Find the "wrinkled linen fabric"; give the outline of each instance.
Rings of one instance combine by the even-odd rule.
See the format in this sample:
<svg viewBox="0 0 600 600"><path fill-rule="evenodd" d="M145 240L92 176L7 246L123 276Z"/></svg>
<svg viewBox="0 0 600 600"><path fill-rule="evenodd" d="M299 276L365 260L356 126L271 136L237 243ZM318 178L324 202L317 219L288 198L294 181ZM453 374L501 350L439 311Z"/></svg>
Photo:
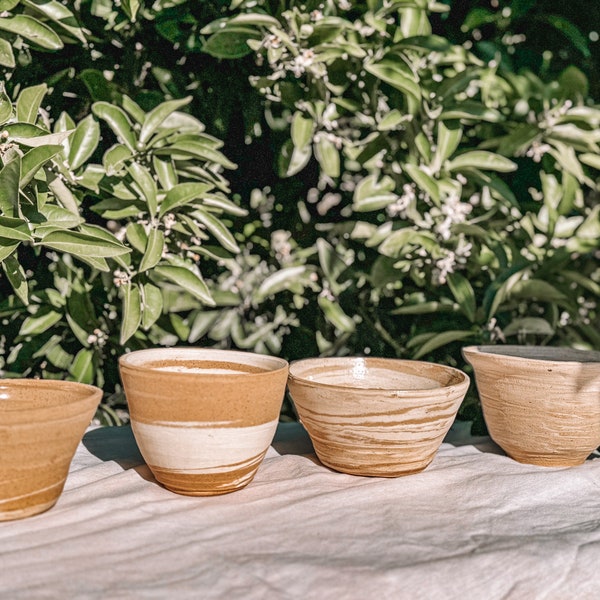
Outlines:
<svg viewBox="0 0 600 600"><path fill-rule="evenodd" d="M600 459L592 457L578 468L546 468L520 464L505 456L488 438L466 438L452 430L430 466L421 473L393 479L357 477L334 472L319 463L300 424L282 424L254 480L246 488L228 495L196 498L177 495L158 485L140 456L129 427L89 429L76 453L62 497L49 512L19 521L0 523L0 599L160 599L165 598L277 600L282 599L533 600L600 599Z"/></svg>

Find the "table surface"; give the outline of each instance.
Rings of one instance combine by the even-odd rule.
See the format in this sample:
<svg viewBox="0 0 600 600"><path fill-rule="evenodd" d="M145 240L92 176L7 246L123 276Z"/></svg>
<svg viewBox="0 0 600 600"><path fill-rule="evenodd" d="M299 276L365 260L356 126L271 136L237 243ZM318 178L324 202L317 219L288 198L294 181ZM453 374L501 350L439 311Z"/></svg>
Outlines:
<svg viewBox="0 0 600 600"><path fill-rule="evenodd" d="M577 468L546 468L520 464L505 456L488 438L467 438L457 424L450 432L432 464L421 473L393 479L357 477L334 472L320 464L302 427L296 423L280 424L274 441L253 482L240 491L217 497L194 498L177 495L159 486L142 460L129 427L88 429L73 461L65 489L56 506L43 514L18 521L0 523L0 598L8 600L47 598L125 599L151 598L238 599L369 599L552 600L600 598L600 460L591 458Z"/></svg>

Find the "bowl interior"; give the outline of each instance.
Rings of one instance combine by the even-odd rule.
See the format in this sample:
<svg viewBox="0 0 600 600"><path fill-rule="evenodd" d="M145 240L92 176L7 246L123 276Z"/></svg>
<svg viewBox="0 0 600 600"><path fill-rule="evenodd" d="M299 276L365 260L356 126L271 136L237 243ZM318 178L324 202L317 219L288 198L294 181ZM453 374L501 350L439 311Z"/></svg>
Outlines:
<svg viewBox="0 0 600 600"><path fill-rule="evenodd" d="M119 362L121 366L148 371L173 372L182 375L188 374L227 375L245 375L279 370L287 367L287 362L280 358L240 351L203 348L156 348L131 352L120 357Z"/></svg>
<svg viewBox="0 0 600 600"><path fill-rule="evenodd" d="M425 391L458 384L464 381L466 376L458 370L438 364L408 360L362 357L340 357L336 358L319 358L298 360L290 364L290 378L309 385L380 390L415 391Z"/></svg>
<svg viewBox="0 0 600 600"><path fill-rule="evenodd" d="M483 345L479 346L470 346L462 348L466 358L470 355L494 355L511 358L518 359L545 361L563 363L600 363L600 352L561 347L541 346L501 345Z"/></svg>
<svg viewBox="0 0 600 600"><path fill-rule="evenodd" d="M0 415L4 413L53 409L59 406L63 407L89 399L96 395L99 402L102 391L98 388L81 383L57 380L21 379L6 379L0 381Z"/></svg>

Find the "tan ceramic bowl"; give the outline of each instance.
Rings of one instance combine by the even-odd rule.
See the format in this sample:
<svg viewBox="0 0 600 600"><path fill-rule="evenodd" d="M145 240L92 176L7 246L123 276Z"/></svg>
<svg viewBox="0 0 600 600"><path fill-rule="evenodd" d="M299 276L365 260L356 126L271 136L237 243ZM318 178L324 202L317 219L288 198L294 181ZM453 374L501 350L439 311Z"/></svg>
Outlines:
<svg viewBox="0 0 600 600"><path fill-rule="evenodd" d="M24 518L46 511L54 505L62 492L70 465L78 445L97 408L103 393L99 388L79 383L54 380L24 379L2 379L0 383L0 521Z"/></svg>
<svg viewBox="0 0 600 600"><path fill-rule="evenodd" d="M462 354L473 367L485 421L492 439L511 457L520 462L545 466L571 466L583 463L593 450L600 445L600 352L584 351L565 348L550 347L490 345L465 347Z"/></svg>
<svg viewBox="0 0 600 600"><path fill-rule="evenodd" d="M272 441L278 423L288 372L288 363L280 358L240 351L181 347L177 348L158 348L131 352L120 357L119 366L130 412L132 429L142 455L158 481L173 492L197 496L221 494L235 491L245 486L252 480Z"/></svg>
<svg viewBox="0 0 600 600"><path fill-rule="evenodd" d="M456 369L426 362L377 358L342 357L338 358L315 358L291 362L288 387L300 419L311 439L317 456L323 464L337 471L358 475L392 477L418 472L426 468L433 459L453 421L469 384L469 376Z"/></svg>

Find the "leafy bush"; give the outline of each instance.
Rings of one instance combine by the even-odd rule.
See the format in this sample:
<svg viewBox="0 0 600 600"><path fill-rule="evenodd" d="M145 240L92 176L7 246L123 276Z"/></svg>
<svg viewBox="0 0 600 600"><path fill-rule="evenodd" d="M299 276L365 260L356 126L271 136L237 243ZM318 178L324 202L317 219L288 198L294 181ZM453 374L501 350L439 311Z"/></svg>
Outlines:
<svg viewBox="0 0 600 600"><path fill-rule="evenodd" d="M115 358L123 351L150 345L201 344L278 354L286 358L354 353L433 360L465 368L459 349L465 343L506 341L600 348L598 323L600 211L598 203L600 109L589 100L588 76L573 65L559 65L562 74L554 79L524 60L526 40L512 53L505 33L535 6L530 2L508 22L501 22L502 6L482 23L495 26L488 40L459 39L484 15L473 5L462 28L447 5L423 0L295 2L246 1L195 3L184 0L154 1L149 8L135 2L82 1L73 12L59 2L0 1L0 62L5 68L5 88L0 101L3 167L0 173L0 258L3 264L1 317L4 375L67 377L104 386L103 419L116 423L122 403ZM478 416L474 394L464 405L462 417Z"/></svg>

